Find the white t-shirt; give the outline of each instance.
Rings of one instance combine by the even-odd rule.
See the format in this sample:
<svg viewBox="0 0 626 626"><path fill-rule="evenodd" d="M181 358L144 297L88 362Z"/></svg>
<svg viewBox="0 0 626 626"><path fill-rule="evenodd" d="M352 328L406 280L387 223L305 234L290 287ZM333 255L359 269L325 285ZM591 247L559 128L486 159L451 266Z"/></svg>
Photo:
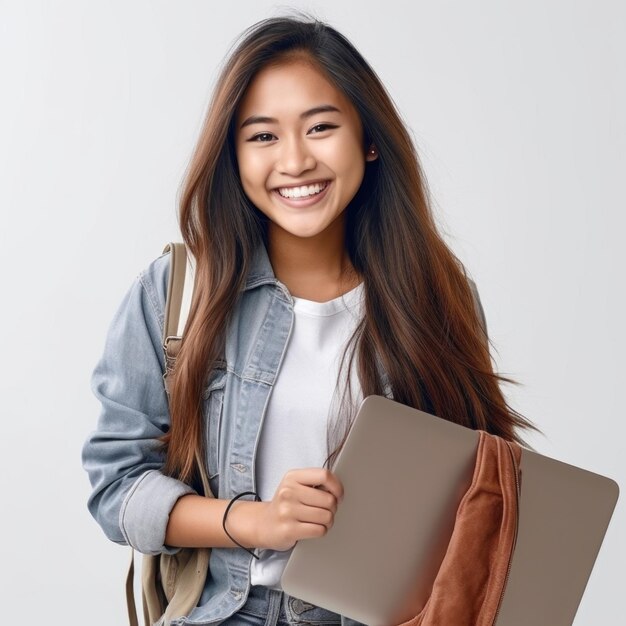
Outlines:
<svg viewBox="0 0 626 626"><path fill-rule="evenodd" d="M339 398L335 393L341 357L349 339L363 315L363 282L338 298L325 302L318 302L294 297L294 324L279 373L270 396L258 443L255 467L257 492L262 501L270 501L285 473L290 469L310 467L323 467L328 454L326 432L330 411L336 409ZM281 590L280 578L292 550L276 551L267 549L257 551L260 559L251 559L251 585L262 585ZM351 386L354 401L358 403L362 397L357 375L355 358L352 365ZM349 352L343 367L348 364ZM342 385L347 377L343 372Z"/></svg>

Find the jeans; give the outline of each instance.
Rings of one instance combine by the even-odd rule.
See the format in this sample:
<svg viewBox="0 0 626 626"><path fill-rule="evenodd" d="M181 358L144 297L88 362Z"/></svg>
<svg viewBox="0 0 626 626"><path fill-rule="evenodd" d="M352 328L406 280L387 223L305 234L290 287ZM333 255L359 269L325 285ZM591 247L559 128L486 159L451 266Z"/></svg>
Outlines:
<svg viewBox="0 0 626 626"><path fill-rule="evenodd" d="M286 592L259 585L252 585L246 603L234 614L222 622L221 626L285 626L298 625L341 626L341 615L288 595Z"/></svg>

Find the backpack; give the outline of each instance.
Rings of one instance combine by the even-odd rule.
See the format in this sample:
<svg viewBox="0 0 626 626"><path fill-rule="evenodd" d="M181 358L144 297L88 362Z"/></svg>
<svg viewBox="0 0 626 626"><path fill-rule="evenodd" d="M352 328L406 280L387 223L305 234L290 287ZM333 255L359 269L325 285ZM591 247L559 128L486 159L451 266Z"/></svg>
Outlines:
<svg viewBox="0 0 626 626"><path fill-rule="evenodd" d="M169 626L171 620L187 614L197 605L204 587L209 567L210 548L182 548L175 554L142 555L142 602L145 626ZM166 366L163 378L165 389L169 399L168 375L173 369L180 346L190 307L194 284L194 269L193 261L184 244L169 242L162 253L170 252L170 267L163 330L163 346ZM130 626L139 626L133 587L134 575L134 550L131 546L131 560L126 581L126 596ZM203 492L206 497L215 497L210 488L206 470L202 459L195 457L201 479Z"/></svg>

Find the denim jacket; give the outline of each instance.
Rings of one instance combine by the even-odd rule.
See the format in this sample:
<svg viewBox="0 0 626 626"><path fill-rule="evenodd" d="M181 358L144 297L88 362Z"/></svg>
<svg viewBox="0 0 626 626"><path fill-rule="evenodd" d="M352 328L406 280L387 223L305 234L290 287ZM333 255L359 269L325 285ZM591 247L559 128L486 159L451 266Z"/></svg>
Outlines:
<svg viewBox="0 0 626 626"><path fill-rule="evenodd" d="M168 431L170 417L162 377L164 366L162 334L169 267L169 253L164 253L141 272L126 294L109 327L103 354L92 373L92 390L102 405L96 430L89 435L82 448L82 462L93 487L87 507L109 539L121 545L129 545L144 554L174 553L181 549L164 545L168 517L178 498L195 491L192 487L161 472L164 461L155 440ZM264 245L259 245L226 333L224 362L209 373L203 396L204 432L207 443L206 465L212 493L220 499L229 499L244 491L255 491L255 455L266 406L289 340L294 317L292 295L275 276ZM219 622L234 613L245 603L250 586L250 566L252 555L243 549L212 547L210 561L210 572L200 601L189 615L171 623L176 626ZM387 395L391 397L386 375L378 364ZM470 281L482 319L482 310L474 284ZM342 625L355 624L353 620L342 617Z"/></svg>

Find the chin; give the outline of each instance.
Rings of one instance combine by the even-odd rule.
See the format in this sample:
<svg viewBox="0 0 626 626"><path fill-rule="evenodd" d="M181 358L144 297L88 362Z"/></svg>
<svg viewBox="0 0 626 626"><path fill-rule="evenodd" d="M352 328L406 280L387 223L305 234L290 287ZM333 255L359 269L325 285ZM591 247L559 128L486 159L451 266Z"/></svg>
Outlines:
<svg viewBox="0 0 626 626"><path fill-rule="evenodd" d="M270 221L270 227L278 228L280 230L294 237L303 238L310 238L318 235L325 231L329 226L330 224L325 223L307 224L309 225L299 224L290 224Z"/></svg>
<svg viewBox="0 0 626 626"><path fill-rule="evenodd" d="M287 230L288 233L293 236L298 238L305 239L311 238L315 236L320 234L324 229L314 229L312 230Z"/></svg>

